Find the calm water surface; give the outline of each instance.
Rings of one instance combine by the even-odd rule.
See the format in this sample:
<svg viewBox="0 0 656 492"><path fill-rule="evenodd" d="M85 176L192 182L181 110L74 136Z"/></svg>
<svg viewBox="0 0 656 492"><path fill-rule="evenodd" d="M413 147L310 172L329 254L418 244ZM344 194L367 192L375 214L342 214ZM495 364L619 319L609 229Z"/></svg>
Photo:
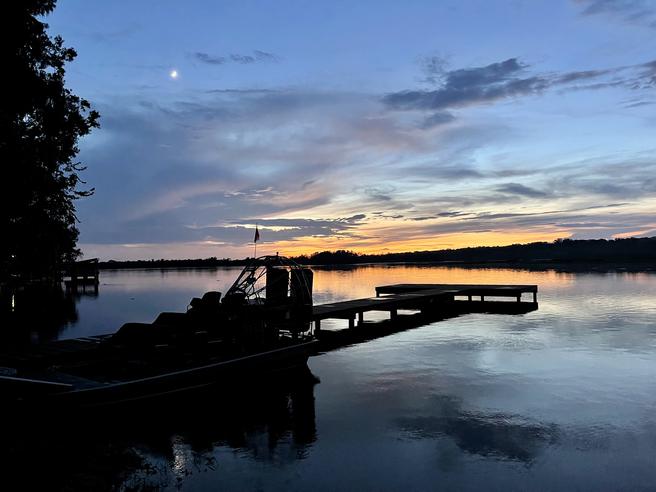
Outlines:
<svg viewBox="0 0 656 492"><path fill-rule="evenodd" d="M313 357L308 364L321 383L270 388L247 398L235 397L199 416L171 415L170 426L119 437L100 434L94 441L106 440L143 458L148 468L113 470L112 480L120 486L199 490L656 490L656 275L648 273L559 273L551 271L394 266L368 266L344 269L315 269L315 303L371 296L376 285L405 282L462 283L534 283L539 285L539 310L521 315L472 314L446 320ZM98 297L82 296L77 302L77 320L61 327L56 337L67 338L115 331L124 321L152 321L160 311L184 310L190 298L211 289L225 291L240 269L198 270L102 271ZM95 473L95 466L82 461L65 471L74 485L76 476ZM347 322L337 320L321 327L340 329ZM365 320L376 320L375 314L365 314Z"/></svg>

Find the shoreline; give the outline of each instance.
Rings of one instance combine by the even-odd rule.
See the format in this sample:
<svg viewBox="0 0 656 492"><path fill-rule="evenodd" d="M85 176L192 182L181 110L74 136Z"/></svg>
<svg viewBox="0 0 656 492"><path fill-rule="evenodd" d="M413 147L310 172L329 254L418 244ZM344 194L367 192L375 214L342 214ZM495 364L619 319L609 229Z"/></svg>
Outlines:
<svg viewBox="0 0 656 492"><path fill-rule="evenodd" d="M537 259L535 260L519 260L461 261L372 261L345 263L301 263L301 265L310 267L331 269L340 268L351 268L377 266L459 267L464 268L493 268L535 270L546 270L550 269L568 271L656 271L656 261L646 260L623 261L609 260L593 260L585 261L579 260ZM167 260L162 262L154 261L125 262L99 263L99 270L151 270L212 269L242 267L248 262L242 260L236 260L229 263L219 262L215 264L198 264L192 261L188 263L178 260Z"/></svg>

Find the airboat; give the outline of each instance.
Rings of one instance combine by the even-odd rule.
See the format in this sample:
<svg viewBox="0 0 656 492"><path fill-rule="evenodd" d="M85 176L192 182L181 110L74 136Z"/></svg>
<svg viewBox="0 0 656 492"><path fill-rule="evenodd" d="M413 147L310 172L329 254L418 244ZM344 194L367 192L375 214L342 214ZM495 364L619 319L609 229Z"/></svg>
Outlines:
<svg viewBox="0 0 656 492"><path fill-rule="evenodd" d="M275 255L255 258L245 267L224 296L219 292L207 292L202 297L192 299L185 313L163 312L151 323L126 323L115 333L60 341L31 346L0 355L0 391L6 401L59 403L79 405L106 405L162 397L206 387L228 381L232 382L305 366L316 342L311 326L313 272L284 257Z"/></svg>

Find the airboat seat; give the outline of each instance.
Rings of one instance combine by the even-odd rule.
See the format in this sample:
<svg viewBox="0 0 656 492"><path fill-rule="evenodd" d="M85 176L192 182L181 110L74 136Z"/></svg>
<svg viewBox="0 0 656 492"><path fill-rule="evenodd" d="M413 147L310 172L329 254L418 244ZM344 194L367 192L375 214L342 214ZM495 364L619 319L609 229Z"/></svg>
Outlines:
<svg viewBox="0 0 656 492"><path fill-rule="evenodd" d="M220 304L222 293L217 291L208 291L203 295L201 300L204 305L210 306L219 306Z"/></svg>
<svg viewBox="0 0 656 492"><path fill-rule="evenodd" d="M153 342L155 335L155 326L154 324L130 322L125 324L109 339L114 343L122 345L145 345Z"/></svg>
<svg viewBox="0 0 656 492"><path fill-rule="evenodd" d="M181 326L189 321L188 315L186 313L172 312L163 312L158 315L153 324L157 325L172 326Z"/></svg>
<svg viewBox="0 0 656 492"><path fill-rule="evenodd" d="M163 323L125 323L109 340L113 343L119 345L137 347L145 347L165 343L183 343L193 336L193 331L187 329L188 323L181 323L178 321L176 325L169 322ZM165 321L170 315L174 315L170 319L179 319L178 313L163 313Z"/></svg>
<svg viewBox="0 0 656 492"><path fill-rule="evenodd" d="M209 291L204 294L201 298L194 297L190 302L189 306L194 310L207 311L215 311L220 308L221 304L221 292L213 291Z"/></svg>
<svg viewBox="0 0 656 492"><path fill-rule="evenodd" d="M228 293L224 299L224 304L233 306L237 306L246 304L246 300L247 298L246 294L242 291L236 291L231 293Z"/></svg>

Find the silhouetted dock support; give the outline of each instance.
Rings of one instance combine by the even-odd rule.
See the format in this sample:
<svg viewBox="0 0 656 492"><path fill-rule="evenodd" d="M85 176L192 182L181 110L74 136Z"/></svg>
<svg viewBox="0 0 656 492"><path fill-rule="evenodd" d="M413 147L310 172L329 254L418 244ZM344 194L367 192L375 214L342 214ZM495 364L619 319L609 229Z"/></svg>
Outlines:
<svg viewBox="0 0 656 492"><path fill-rule="evenodd" d="M322 319L346 319L350 329L354 329L356 316L358 325L364 324L364 312L377 311L389 311L391 321L398 317L398 310L417 310L427 314L456 310L464 312L489 311L500 312L519 312L537 309L537 285L488 285L466 284L397 284L375 287L376 297L366 298L313 306L312 322L314 320L315 332L320 332ZM532 294L532 302L523 300L523 294ZM497 299L515 299L515 302L498 301Z"/></svg>
<svg viewBox="0 0 656 492"><path fill-rule="evenodd" d="M72 263L68 267L63 273L63 279L67 288L72 289L76 289L81 286L84 290L88 286L93 287L95 294L98 291L99 277L98 258L93 258L95 259L84 260Z"/></svg>

